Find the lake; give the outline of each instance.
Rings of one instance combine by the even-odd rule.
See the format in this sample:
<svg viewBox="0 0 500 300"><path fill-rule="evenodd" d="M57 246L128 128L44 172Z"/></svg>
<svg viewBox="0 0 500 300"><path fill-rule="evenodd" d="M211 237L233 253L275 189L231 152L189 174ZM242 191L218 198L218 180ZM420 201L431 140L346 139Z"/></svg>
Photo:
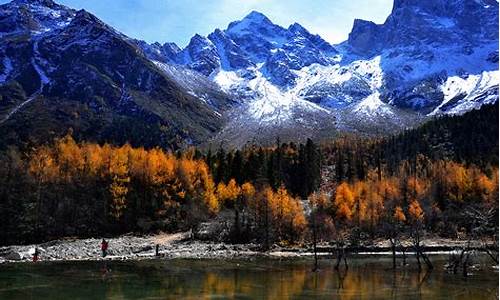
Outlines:
<svg viewBox="0 0 500 300"><path fill-rule="evenodd" d="M394 272L391 268L391 257L361 256L350 259L349 270L333 271L333 260L320 260L320 271L312 272L312 260L306 259L294 260L260 259L238 260L188 260L184 259L170 260L122 261L108 262L41 262L36 264L18 263L0 265L0 299L201 299L384 299L497 299L498 291L498 274L486 257L475 257L476 262L481 262L481 268L472 270L470 275L465 279L461 274L450 274L444 271L443 266L447 259L444 255L430 256L435 266L435 271L418 273L414 267L405 267Z"/></svg>

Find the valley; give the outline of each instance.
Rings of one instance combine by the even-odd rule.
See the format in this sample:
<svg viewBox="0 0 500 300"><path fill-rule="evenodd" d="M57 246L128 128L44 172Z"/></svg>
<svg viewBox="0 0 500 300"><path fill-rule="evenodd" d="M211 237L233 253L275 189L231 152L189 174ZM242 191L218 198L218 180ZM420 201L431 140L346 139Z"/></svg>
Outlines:
<svg viewBox="0 0 500 300"><path fill-rule="evenodd" d="M101 18L89 11L59 4L51 0L0 0L0 98L0 279L0 298L23 299L36 293L42 298L85 296L96 299L176 296L286 299L337 296L342 299L408 298L467 299L497 296L498 254L499 177L498 172L499 93L498 0L393 0L391 11L381 24L354 18L348 37L335 45L298 23L272 19L253 8L223 25L205 26L205 35L194 34L183 47L167 39L160 42L146 42L144 36L129 36L102 20L121 11L106 11ZM189 22L173 25L176 16L165 13L165 22L180 32ZM87 289L63 281L67 276ZM332 18L330 28L342 25ZM151 1L139 1L145 8ZM173 6L174 14L183 7Z"/></svg>

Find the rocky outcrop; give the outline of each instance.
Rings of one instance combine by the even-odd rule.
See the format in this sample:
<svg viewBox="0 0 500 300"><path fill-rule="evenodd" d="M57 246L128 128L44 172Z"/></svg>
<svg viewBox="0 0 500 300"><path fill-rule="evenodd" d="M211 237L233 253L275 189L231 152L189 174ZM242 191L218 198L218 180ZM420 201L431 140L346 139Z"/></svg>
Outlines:
<svg viewBox="0 0 500 300"><path fill-rule="evenodd" d="M471 44L479 44L485 40L498 40L498 0L464 0L456 1L439 0L433 1L427 0L423 1L411 0L395 0L392 12L383 25L379 25L369 21L355 20L352 30L347 41L349 45L355 52L367 55L373 55L386 48L397 47L417 46L425 44L439 45L460 44L466 45Z"/></svg>
<svg viewBox="0 0 500 300"><path fill-rule="evenodd" d="M190 41L187 47L179 53L177 61L182 64L188 65L189 68L193 69L206 76L208 76L216 69L220 68L221 64L221 60L214 44L207 38L197 34Z"/></svg>

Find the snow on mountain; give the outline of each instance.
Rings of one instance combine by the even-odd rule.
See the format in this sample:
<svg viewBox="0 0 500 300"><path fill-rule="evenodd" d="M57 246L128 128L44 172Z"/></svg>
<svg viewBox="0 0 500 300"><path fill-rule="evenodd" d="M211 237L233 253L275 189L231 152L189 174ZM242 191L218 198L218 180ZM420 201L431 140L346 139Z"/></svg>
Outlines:
<svg viewBox="0 0 500 300"><path fill-rule="evenodd" d="M221 60L221 69L226 70L242 69L246 69L255 66L255 65L250 59L244 51L225 33L219 29L217 29L207 37L214 44L217 49L217 52Z"/></svg>
<svg viewBox="0 0 500 300"><path fill-rule="evenodd" d="M48 0L15 0L0 6L0 99L0 131L5 140L14 143L32 141L46 141L65 134L70 127L76 135L89 140L123 143L127 142L148 147L160 146L176 148L195 143L201 143L212 137L222 126L221 113L236 102L205 76L186 67L174 66L162 69L159 64L171 62L169 55L181 53L174 44L152 45L127 37L85 10L76 11ZM199 65L198 60L204 56L204 52L190 52L192 67ZM159 59L158 64L154 63L153 56Z"/></svg>
<svg viewBox="0 0 500 300"><path fill-rule="evenodd" d="M28 33L34 35L62 28L68 25L71 21L75 14L75 11L62 5L57 4L51 0L15 0L11 2L0 6L0 37L13 34Z"/></svg>
<svg viewBox="0 0 500 300"><path fill-rule="evenodd" d="M180 52L179 52L177 60L180 64L186 65L190 68L197 71L206 76L209 76L210 74L221 66L221 59L214 44L207 38L197 34L190 40L190 42L187 47Z"/></svg>
<svg viewBox="0 0 500 300"><path fill-rule="evenodd" d="M0 7L0 39L11 41L13 37L28 33L37 42L25 48L27 53L16 52L13 46L0 45L0 83L24 74L34 74L53 91L54 86L48 82L61 64L73 60L75 55L86 55L107 67L98 70L118 82L124 82L127 66L106 61L124 45L133 49L143 63L155 69L226 121L223 129L215 139L241 145L250 140L273 140L278 135L294 137L330 135L337 130L361 131L365 133L395 131L422 122L427 117L442 114L458 114L498 100L498 0L395 0L392 12L382 25L363 20L355 20L348 40L338 45L332 45L297 23L284 27L275 24L263 14L253 11L242 19L231 23L223 30L217 29L207 36L195 35L183 50L173 43L153 44L128 38L85 11L77 12L48 0L15 0ZM153 93L153 82L139 70L133 84L149 93ZM128 87L121 84L112 87L125 96ZM40 89L39 83L26 88L33 94ZM26 55L33 58L28 64L21 64ZM120 59L137 60L128 54ZM67 79L77 85L77 77Z"/></svg>
<svg viewBox="0 0 500 300"><path fill-rule="evenodd" d="M381 112L388 115L394 114L388 105L380 100L380 94L377 92L375 92L354 106L353 112L368 115Z"/></svg>
<svg viewBox="0 0 500 300"><path fill-rule="evenodd" d="M228 93L239 96L244 108L234 108L231 117L239 122L256 122L260 125L274 128L308 126L308 119L297 122L295 111L307 112L329 124L336 123L338 129L358 130L358 123L366 132L394 131L420 122L428 115L461 113L498 100L498 2L489 0L480 1L468 0L445 1L395 0L393 11L384 24L379 25L369 21L355 20L351 34L346 42L333 46L297 23L285 28L275 24L263 14L253 11L241 20L230 23L226 30L216 30L206 38L195 36L201 43L188 45L181 53L194 50L208 55L188 61L176 61L200 72L197 62L205 67L201 71ZM235 122L230 121L226 126L234 133Z"/></svg>
<svg viewBox="0 0 500 300"><path fill-rule="evenodd" d="M42 75L42 82L49 83L44 68L50 68L38 52L38 41L50 33L67 27L75 17L76 11L65 6L57 4L51 0L15 0L6 4L0 5L0 84L6 82L11 78L15 77L22 73L26 68L34 68L36 73ZM28 37L32 37L35 42L29 48L33 53L33 57L27 64L23 59L24 53L18 49L23 48L22 42ZM9 44L11 41L20 45L17 50L9 48ZM39 88L34 86L33 91Z"/></svg>
<svg viewBox="0 0 500 300"><path fill-rule="evenodd" d="M460 114L466 111L479 108L483 104L489 103L490 104L498 101L498 85L500 81L500 75L498 71L483 71L480 75L454 76L448 77L446 81L441 85L441 89L444 95L444 100L430 115L442 114L444 112L451 114Z"/></svg>
<svg viewBox="0 0 500 300"><path fill-rule="evenodd" d="M264 62L270 54L271 50L281 48L288 38L289 34L286 29L273 23L263 14L255 11L253 11L240 21L230 23L225 32L234 42L242 48L242 50L251 55L252 61L256 63Z"/></svg>
<svg viewBox="0 0 500 300"><path fill-rule="evenodd" d="M233 146L241 147L249 143L265 144L274 143L277 136L284 140L313 138L322 135L326 138L335 133L337 128L335 114L329 110L311 102L303 99L296 94L296 90L287 90L281 89L270 81L261 71L262 63L251 69L254 76L247 78L240 76L236 71L221 71L210 77L226 91L240 96L241 105L236 106L225 114L225 124L223 128L213 139L214 144L222 143Z"/></svg>
<svg viewBox="0 0 500 300"><path fill-rule="evenodd" d="M267 80L260 73L257 77L248 82L248 87L257 93L256 100L249 103L248 113L253 118L263 123L267 123L271 122L279 124L289 121L293 115L294 110L298 109L317 112L329 113L329 111L314 104L297 97L297 95L291 91L284 92Z"/></svg>
<svg viewBox="0 0 500 300"><path fill-rule="evenodd" d="M246 114L248 119L264 123L282 124L290 120L295 110L308 110L314 112L330 113L328 110L308 101L302 99L296 94L295 90L289 90L285 91L273 84L259 71L255 71L255 77L249 80L241 77L235 72L221 71L214 76L213 80L221 86L225 90L234 94L245 95L244 91L251 91L242 99L246 99L247 109Z"/></svg>
<svg viewBox="0 0 500 300"><path fill-rule="evenodd" d="M197 72L183 66L164 63L157 61L152 62L167 75L170 79L174 81L185 90L202 101L207 104L216 111L219 115L233 105L237 104L237 97L232 94L232 98L222 90L220 86L215 82L204 76L202 76Z"/></svg>

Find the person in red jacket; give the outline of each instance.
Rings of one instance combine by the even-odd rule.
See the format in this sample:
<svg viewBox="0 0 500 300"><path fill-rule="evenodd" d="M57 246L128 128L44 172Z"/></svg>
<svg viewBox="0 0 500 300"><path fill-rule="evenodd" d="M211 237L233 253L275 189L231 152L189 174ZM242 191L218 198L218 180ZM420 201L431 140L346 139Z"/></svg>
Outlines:
<svg viewBox="0 0 500 300"><path fill-rule="evenodd" d="M39 253L38 248L35 247L35 249L32 260L34 261L32 262L37 262L39 258Z"/></svg>
<svg viewBox="0 0 500 300"><path fill-rule="evenodd" d="M106 257L108 248L108 243L104 238L101 243L102 257Z"/></svg>

